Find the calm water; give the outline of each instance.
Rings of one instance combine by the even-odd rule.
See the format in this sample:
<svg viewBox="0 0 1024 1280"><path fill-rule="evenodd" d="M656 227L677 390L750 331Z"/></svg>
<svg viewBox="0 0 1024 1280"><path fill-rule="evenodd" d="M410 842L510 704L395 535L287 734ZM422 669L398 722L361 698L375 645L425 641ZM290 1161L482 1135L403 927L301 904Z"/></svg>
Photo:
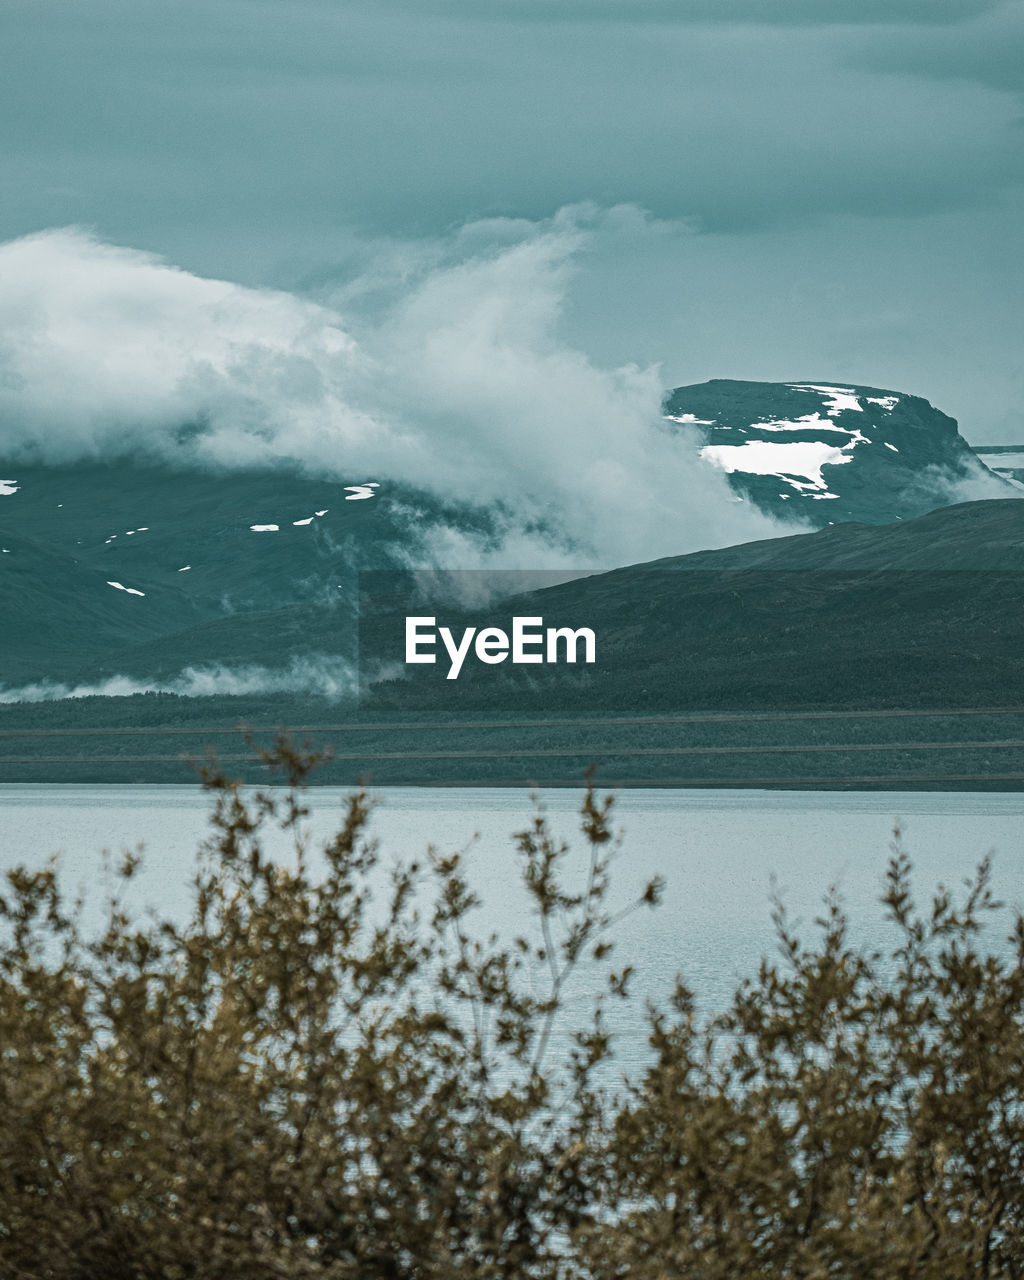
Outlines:
<svg viewBox="0 0 1024 1280"><path fill-rule="evenodd" d="M706 1008L721 1006L737 978L753 973L762 954L775 954L768 899L773 877L802 933L809 933L829 884L840 886L858 939L875 946L891 940L877 904L895 819L900 820L922 898L940 881L956 887L987 851L995 851L995 886L1011 906L1024 903L1024 795L984 793L834 793L632 790L620 796L615 812L626 837L614 879L614 904L625 904L656 873L668 880L663 906L632 917L619 926L614 964L636 967L635 994L662 999L680 971ZM180 916L187 910L194 852L205 828L208 801L191 786L39 785L0 785L0 870L20 862L38 865L58 850L68 887L84 886L94 896L101 891L102 851L144 846L144 872L133 889L136 904ZM519 883L512 836L531 816L530 796L521 790L386 788L379 790L371 828L388 857L420 857L429 841L443 851L464 850L484 905L477 915L480 931L525 932L531 920ZM556 790L543 797L554 830L571 840L580 793ZM644 1036L640 1013L616 1016L620 1058L627 1062L642 1059ZM327 836L341 812L342 791L324 788L312 792L314 833ZM582 1007L599 984L595 973L580 973L573 994ZM997 948L1010 918L1002 914L990 934Z"/></svg>

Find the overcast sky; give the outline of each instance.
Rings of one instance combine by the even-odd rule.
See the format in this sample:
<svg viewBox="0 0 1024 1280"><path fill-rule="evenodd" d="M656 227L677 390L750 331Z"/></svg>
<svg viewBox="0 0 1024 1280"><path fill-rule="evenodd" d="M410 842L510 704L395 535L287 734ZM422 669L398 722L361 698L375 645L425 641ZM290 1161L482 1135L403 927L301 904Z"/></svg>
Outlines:
<svg viewBox="0 0 1024 1280"><path fill-rule="evenodd" d="M74 224L109 244L155 253L190 273L368 307L421 265L536 236L570 222L576 227L558 310L559 338L603 366L657 365L665 387L717 377L851 381L922 394L955 417L975 444L1024 440L1022 300L1024 4L963 0L276 0L6 0L0 11L0 241Z"/></svg>

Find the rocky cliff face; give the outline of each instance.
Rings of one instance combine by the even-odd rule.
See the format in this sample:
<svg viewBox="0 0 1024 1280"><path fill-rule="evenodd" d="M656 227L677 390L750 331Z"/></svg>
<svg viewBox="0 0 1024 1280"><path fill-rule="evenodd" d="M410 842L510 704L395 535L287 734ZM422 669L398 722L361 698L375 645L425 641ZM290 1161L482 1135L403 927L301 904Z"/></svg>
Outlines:
<svg viewBox="0 0 1024 1280"><path fill-rule="evenodd" d="M697 427L703 436L702 455L710 464L727 472L737 498L783 518L798 518L818 527L849 521L877 524L910 518L961 499L1010 495L1012 489L981 462L958 431L957 422L919 397L877 388L835 383L765 383L718 379L676 389L667 396L664 409L667 421Z"/></svg>

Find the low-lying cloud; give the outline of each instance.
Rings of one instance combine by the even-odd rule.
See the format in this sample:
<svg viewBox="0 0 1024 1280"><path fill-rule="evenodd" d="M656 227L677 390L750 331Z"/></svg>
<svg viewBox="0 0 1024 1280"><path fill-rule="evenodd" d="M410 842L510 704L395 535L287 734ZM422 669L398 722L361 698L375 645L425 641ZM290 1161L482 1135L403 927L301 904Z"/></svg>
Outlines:
<svg viewBox="0 0 1024 1280"><path fill-rule="evenodd" d="M165 679L116 675L100 681L71 684L46 680L15 687L0 687L0 704L49 702L71 698L102 697L121 697L158 692L190 697L238 696L282 693L311 695L333 702L355 698L358 686L357 674L352 664L343 658L329 655L308 655L303 657L293 656L287 666L275 668L253 665L230 667L219 664L186 667L178 675Z"/></svg>
<svg viewBox="0 0 1024 1280"><path fill-rule="evenodd" d="M779 527L736 499L726 483L661 417L662 384L656 367L603 367L559 337L559 320L578 261L610 215L574 208L542 223L498 220L471 225L443 241L389 249L357 280L317 298L198 277L146 253L102 243L79 228L45 232L0 245L0 410L4 457L62 462L85 458L129 456L230 468L296 465L355 481L400 482L458 504L502 504L506 563L539 567L576 560L604 566L772 535ZM449 542L449 567L467 563L462 537ZM446 540L435 531L440 556Z"/></svg>

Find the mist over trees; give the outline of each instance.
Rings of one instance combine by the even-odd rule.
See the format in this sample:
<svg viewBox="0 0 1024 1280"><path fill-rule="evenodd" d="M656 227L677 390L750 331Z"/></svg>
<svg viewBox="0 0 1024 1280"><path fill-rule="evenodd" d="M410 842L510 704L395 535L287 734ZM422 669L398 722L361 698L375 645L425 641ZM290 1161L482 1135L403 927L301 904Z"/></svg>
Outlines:
<svg viewBox="0 0 1024 1280"><path fill-rule="evenodd" d="M87 929L52 865L9 872L0 898L0 1274L7 1280L338 1278L342 1280L497 1280L787 1276L1018 1277L1024 1275L1024 920L1015 913L1009 950L991 955L980 930L996 907L985 861L959 898L941 889L921 908L912 899L909 859L896 846L882 902L899 938L891 954L868 953L851 943L841 902L827 900L813 942L802 941L775 903L780 955L739 986L725 1010L703 1018L682 978L667 1006L649 1011L650 1065L617 1089L605 1003L643 999L639 975L616 969L609 885L620 845L611 828L612 800L586 788L579 818L588 861L579 883L540 809L515 843L533 914L507 937L477 936L474 892L458 855L426 848L422 860L394 868L370 835L368 797L352 794L338 829L322 850L311 848L303 790L317 759L283 740L266 753L288 787L247 792L212 765L203 780L214 801L209 836L195 866L193 914L185 923L130 914L120 896L138 864L129 856L117 870L103 928ZM607 966L606 990L583 1025L567 1026L566 994L580 965ZM272 860L265 841L275 826L291 834L291 855ZM653 881L628 910L656 908L662 886Z"/></svg>

